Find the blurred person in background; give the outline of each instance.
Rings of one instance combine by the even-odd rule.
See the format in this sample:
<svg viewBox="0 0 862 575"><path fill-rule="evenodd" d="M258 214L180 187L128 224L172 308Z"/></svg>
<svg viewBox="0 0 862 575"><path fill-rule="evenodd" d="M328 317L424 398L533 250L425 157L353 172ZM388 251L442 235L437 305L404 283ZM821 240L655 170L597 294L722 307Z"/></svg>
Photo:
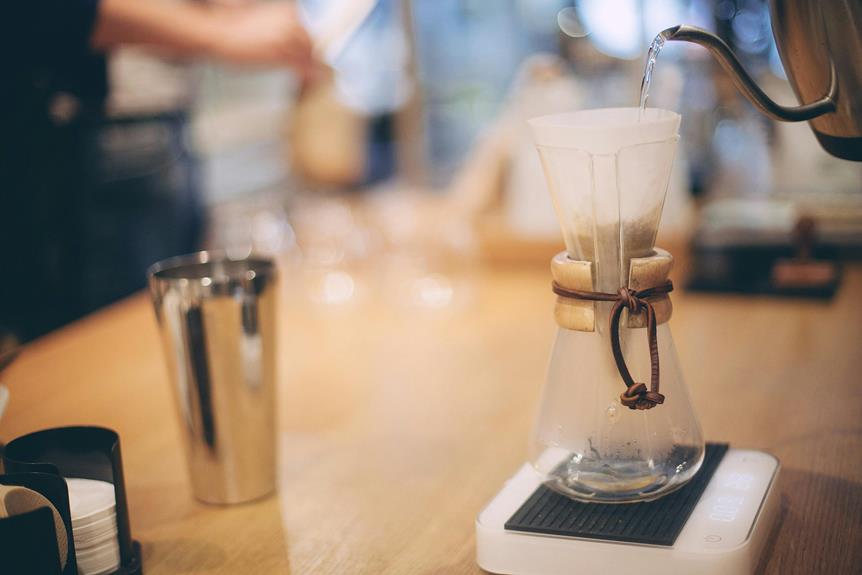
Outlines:
<svg viewBox="0 0 862 575"><path fill-rule="evenodd" d="M11 3L4 11L2 88L0 92L0 201L0 331L24 342L144 286L144 269L158 259L196 250L202 225L201 201L197 192L194 155L187 145L189 92L180 90L151 109L109 109L112 84L107 55L120 45L137 45L169 58L210 58L240 65L290 67L306 78L314 68L311 43L292 2L210 4L167 0L32 0ZM168 92L169 79L155 79L150 87Z"/></svg>

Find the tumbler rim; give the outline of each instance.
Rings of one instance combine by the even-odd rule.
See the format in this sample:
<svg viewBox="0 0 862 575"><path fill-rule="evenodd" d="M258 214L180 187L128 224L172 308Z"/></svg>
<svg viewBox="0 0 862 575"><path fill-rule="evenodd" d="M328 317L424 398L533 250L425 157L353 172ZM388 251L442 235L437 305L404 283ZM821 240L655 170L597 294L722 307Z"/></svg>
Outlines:
<svg viewBox="0 0 862 575"><path fill-rule="evenodd" d="M253 271L256 276L261 275L267 276L276 274L276 264L272 257L251 253L236 257L231 256L227 250L203 250L197 252L170 257L159 261L151 265L147 270L147 279L152 282L166 282L170 283L179 282L199 281L209 277L212 281L218 279L211 274L188 274L172 276L169 272L178 272L184 268L191 269L209 264L226 263L247 264L244 272ZM238 276L228 276L227 279L238 279Z"/></svg>

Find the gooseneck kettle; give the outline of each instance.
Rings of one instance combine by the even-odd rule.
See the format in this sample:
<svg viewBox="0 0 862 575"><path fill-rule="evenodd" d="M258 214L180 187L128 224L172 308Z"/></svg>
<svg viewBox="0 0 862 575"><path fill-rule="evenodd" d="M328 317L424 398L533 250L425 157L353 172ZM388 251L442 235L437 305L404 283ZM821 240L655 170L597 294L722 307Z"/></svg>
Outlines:
<svg viewBox="0 0 862 575"><path fill-rule="evenodd" d="M800 105L793 107L778 105L760 89L724 41L711 33L696 27L685 25L671 27L661 33L665 40L691 42L705 47L731 76L737 88L751 103L771 118L782 121L808 121L823 148L835 157L862 162L862 0L769 0L773 32L782 62Z"/></svg>

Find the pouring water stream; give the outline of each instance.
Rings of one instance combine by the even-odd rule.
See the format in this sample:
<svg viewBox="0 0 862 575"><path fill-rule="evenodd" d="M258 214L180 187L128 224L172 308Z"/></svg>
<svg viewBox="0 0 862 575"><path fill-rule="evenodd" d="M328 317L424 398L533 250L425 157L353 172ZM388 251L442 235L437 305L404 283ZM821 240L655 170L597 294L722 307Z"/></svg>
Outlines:
<svg viewBox="0 0 862 575"><path fill-rule="evenodd" d="M642 80L639 104L638 120L641 121L647 102L655 64L658 56L664 46L667 39L666 30L656 36L651 43L648 51L647 60Z"/></svg>

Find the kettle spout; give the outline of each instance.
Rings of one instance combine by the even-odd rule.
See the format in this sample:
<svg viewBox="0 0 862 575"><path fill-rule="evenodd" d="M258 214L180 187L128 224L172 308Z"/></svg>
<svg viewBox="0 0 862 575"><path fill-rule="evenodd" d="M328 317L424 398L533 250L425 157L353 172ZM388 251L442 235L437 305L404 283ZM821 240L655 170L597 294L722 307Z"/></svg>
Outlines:
<svg viewBox="0 0 862 575"><path fill-rule="evenodd" d="M715 35L705 30L690 25L678 25L664 30L659 34L667 41L677 41L694 43L706 48L730 76L738 90L756 107L766 115L776 120L792 122L806 121L836 110L835 99L837 93L837 78L833 68L828 93L818 100L794 107L779 105L766 95L751 77L725 42Z"/></svg>

